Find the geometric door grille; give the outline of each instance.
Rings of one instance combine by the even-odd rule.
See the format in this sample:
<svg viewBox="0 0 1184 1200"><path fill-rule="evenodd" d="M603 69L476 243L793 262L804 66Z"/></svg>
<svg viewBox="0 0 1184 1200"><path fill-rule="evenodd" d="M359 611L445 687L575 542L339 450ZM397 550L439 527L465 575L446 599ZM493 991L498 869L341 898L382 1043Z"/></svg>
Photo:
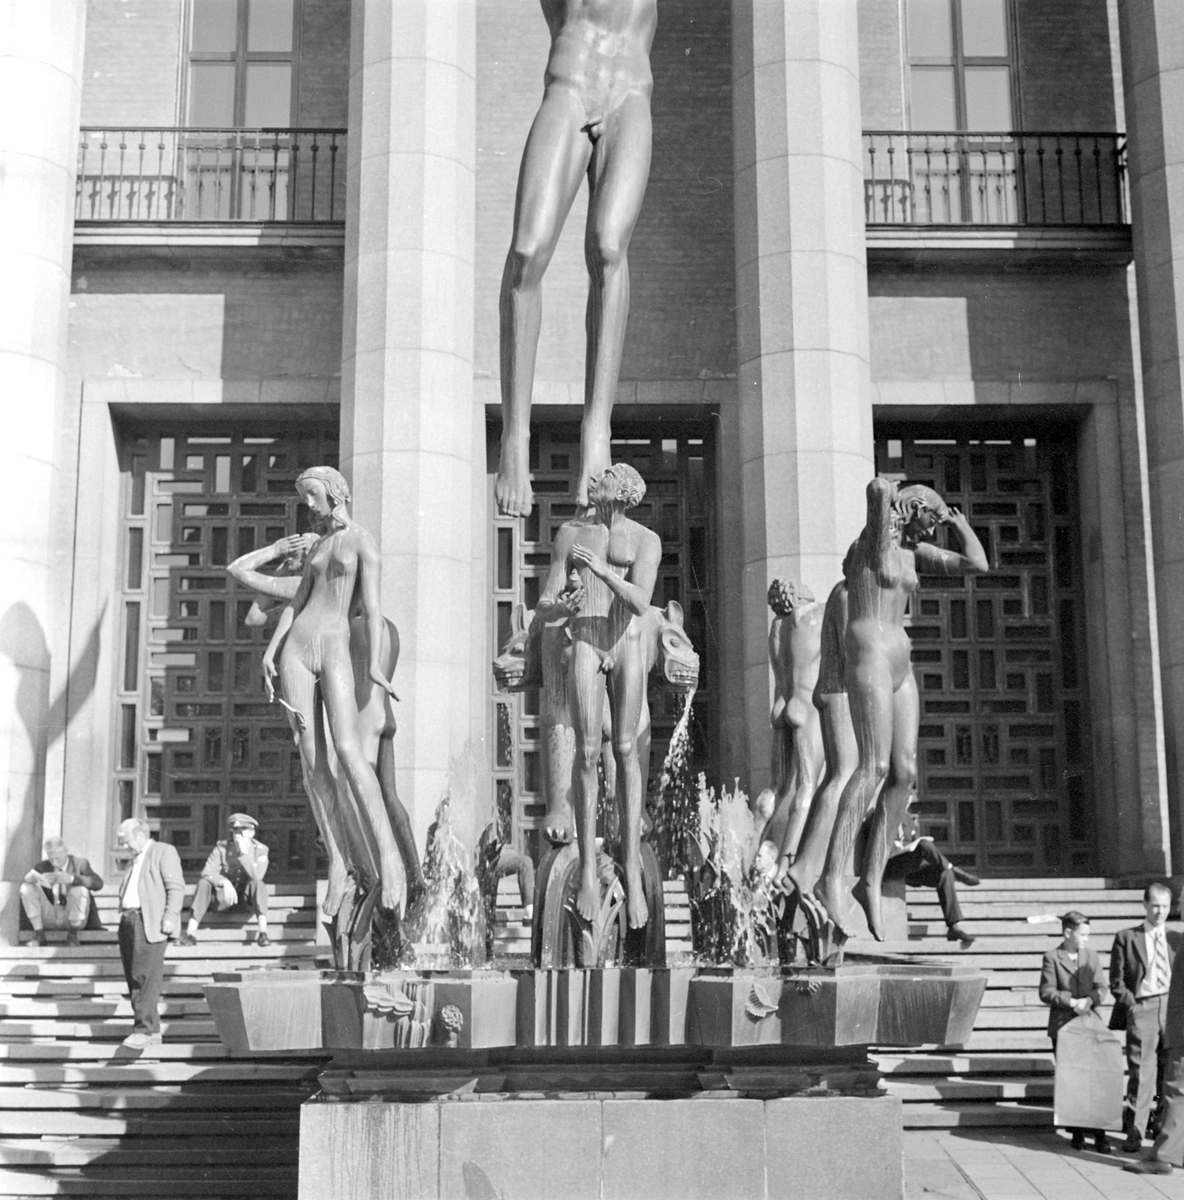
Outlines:
<svg viewBox="0 0 1184 1200"><path fill-rule="evenodd" d="M612 462L633 464L647 485L645 499L627 515L660 534L663 554L651 603L661 606L676 600L684 610L685 630L700 657L700 672L690 726L692 779L703 770L711 780L718 776L718 703L716 687L717 589L714 542L714 461L710 426L668 422L632 427L617 421L611 445ZM498 517L492 501L490 637L496 653L506 644L516 603L534 609L549 570L551 543L563 522L574 518L580 432L578 425L538 423L531 434L530 465L535 504L527 519ZM545 811L538 688L510 695L497 692L490 678L494 792L500 816L517 846L537 860L547 846L541 834ZM648 679L652 737L647 798L652 801L671 736L684 708L684 694L657 686L657 670ZM490 440L489 461L496 461L496 440Z"/></svg>
<svg viewBox="0 0 1184 1200"><path fill-rule="evenodd" d="M169 432L167 436L130 434L123 444L124 500L120 575L122 659L116 700L115 799L119 820L138 813L147 817L160 839L176 845L185 872L198 872L215 841L224 836L229 812L245 811L259 820L258 836L270 849L269 881L311 881L322 869L315 828L302 783L300 763L283 709L263 695L261 661L281 609L274 609L262 629L244 624L254 595L231 579L224 568L236 557L308 527L308 511L296 495L293 481L305 467L338 461L337 433L334 427L277 434L225 428Z"/></svg>
<svg viewBox="0 0 1184 1200"><path fill-rule="evenodd" d="M925 829L956 864L992 871L1037 875L1092 871L1095 862L1082 566L1072 435L1049 436L1048 426L984 431L983 426L928 427L924 438L914 436L917 427L877 425L876 454L878 472L931 486L966 515L988 554L990 573L975 577L923 576L909 616L913 664L921 698L918 811ZM938 542L961 550L957 535L941 530Z"/></svg>

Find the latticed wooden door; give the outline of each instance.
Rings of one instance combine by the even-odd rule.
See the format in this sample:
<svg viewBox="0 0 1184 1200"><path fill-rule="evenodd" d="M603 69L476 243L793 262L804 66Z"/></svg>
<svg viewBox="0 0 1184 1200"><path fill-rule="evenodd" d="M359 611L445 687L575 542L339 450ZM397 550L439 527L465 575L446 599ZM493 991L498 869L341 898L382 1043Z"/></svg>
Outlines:
<svg viewBox="0 0 1184 1200"><path fill-rule="evenodd" d="M981 426L951 427L917 436L917 426L877 427L877 468L882 474L930 485L964 512L988 553L990 573L970 579L924 576L911 615L912 656L921 698L919 810L924 828L959 865L1033 875L1093 870L1094 858L1083 586L1072 434L1010 427L985 433Z"/></svg>
<svg viewBox="0 0 1184 1200"><path fill-rule="evenodd" d="M633 464L647 484L646 497L629 515L660 534L663 554L653 602L661 606L676 600L685 610L685 628L700 657L700 679L692 716L692 771L704 770L714 783L718 772L716 671L716 581L714 550L714 461L709 427L689 426L655 432L651 426L631 431L619 423L612 445L613 462ZM551 544L561 524L576 515L575 494L579 461L579 426L539 425L532 434L530 458L535 504L527 520L496 517L493 521L491 635L496 650L509 638L514 605L521 602L533 610L549 569ZM538 859L545 808L538 689L507 697L491 690L495 793L500 815L519 845ZM654 796L658 775L683 704L682 695L658 687L651 676L652 751L647 796ZM497 462L496 430L489 448L490 462Z"/></svg>
<svg viewBox="0 0 1184 1200"><path fill-rule="evenodd" d="M338 461L335 428L282 434L223 429L170 430L165 436L130 435L123 444L125 480L121 578L122 666L119 676L115 793L120 820L140 810L178 850L187 873L199 870L232 811L248 812L260 821L259 836L271 849L270 881L310 880L320 868L315 825L303 788L299 758L282 707L267 702L262 690L261 659L275 626L278 608L262 629L244 624L254 596L227 576L226 566L233 558L308 527L308 511L298 500L293 481L305 467Z"/></svg>

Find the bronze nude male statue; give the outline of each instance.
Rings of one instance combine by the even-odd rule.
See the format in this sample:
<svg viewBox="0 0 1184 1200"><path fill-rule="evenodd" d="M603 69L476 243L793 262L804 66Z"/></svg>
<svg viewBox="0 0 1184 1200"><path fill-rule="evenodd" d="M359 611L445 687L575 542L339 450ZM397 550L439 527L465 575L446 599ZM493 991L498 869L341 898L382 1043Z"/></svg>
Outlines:
<svg viewBox="0 0 1184 1200"><path fill-rule="evenodd" d="M590 480L609 466L611 412L618 382L629 307L628 245L640 210L649 172L652 144L651 110L652 76L648 57L657 22L656 0L540 0L553 42L546 69L544 95L524 147L517 190L512 241L505 265L500 297L500 358L503 430L494 501L502 515L528 515L533 502L528 463L530 413L541 316L541 282L582 179L586 175L590 191L584 250L591 284L586 313L585 399L577 505L588 506Z"/></svg>
<svg viewBox="0 0 1184 1200"><path fill-rule="evenodd" d="M769 636L769 653L774 679L774 702L770 716L773 738L771 767L775 802L773 815L761 837L777 847L779 862L787 866L795 856L813 796L824 767L824 750L818 710L812 700L819 674L824 609L806 586L775 578L768 591L768 603L774 614Z"/></svg>
<svg viewBox="0 0 1184 1200"><path fill-rule="evenodd" d="M408 877L388 814L376 769L363 750L351 644L350 612L360 603L365 635L367 681L389 696L395 695L382 660L385 625L379 606L379 557L373 537L348 516L350 493L346 480L335 469L323 466L307 469L295 484L313 514L319 538L307 556L296 593L282 612L263 660L266 692L274 699L277 669L283 697L301 756L306 786L322 838L335 858L380 884L379 906L401 913L407 900ZM330 765L323 716L352 802L341 805ZM325 909L335 911L341 895L329 895ZM344 878L330 878L330 886L344 887Z"/></svg>
<svg viewBox="0 0 1184 1200"><path fill-rule="evenodd" d="M643 619L651 602L661 556L659 535L624 515L644 497L645 484L634 468L618 463L593 476L587 493L593 511L561 526L553 547L550 570L535 616L545 622L567 616L571 640L567 688L576 747L572 773L580 869L576 911L586 924L594 924L601 907L596 848L597 765L601 749L605 700L611 714L613 756L617 767L617 792L624 810L622 845L628 927L641 929L649 919L641 868L641 830L644 789L637 736L647 685L648 664L643 647Z"/></svg>
<svg viewBox="0 0 1184 1200"><path fill-rule="evenodd" d="M880 904L881 878L888 854L916 781L916 756L920 709L904 618L908 602L919 586L918 572L949 575L986 573L989 564L982 546L961 511L950 509L930 487L914 484L902 486L878 476L867 487L867 524L849 551L844 567L848 602L848 617L844 643L847 691L859 760L842 794L822 876L813 890L817 901L840 934L849 930L848 900L843 878L858 831L872 803L876 805L854 895L866 912L869 929L879 941L883 938ZM956 528L966 553L943 550L926 540L940 522Z"/></svg>

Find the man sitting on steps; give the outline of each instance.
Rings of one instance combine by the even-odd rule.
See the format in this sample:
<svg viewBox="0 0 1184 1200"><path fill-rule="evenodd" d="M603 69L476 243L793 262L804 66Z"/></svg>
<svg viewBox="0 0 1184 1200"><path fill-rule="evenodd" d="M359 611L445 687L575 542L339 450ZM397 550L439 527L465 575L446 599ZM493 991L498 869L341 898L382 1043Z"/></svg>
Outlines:
<svg viewBox="0 0 1184 1200"><path fill-rule="evenodd" d="M103 880L91 867L87 859L69 854L65 841L59 837L51 837L44 842L45 860L39 862L27 873L19 889L23 909L35 934L26 944L32 946L46 945L44 930L67 930L66 945L79 945L79 931L85 928L102 929L91 894L103 887Z"/></svg>
<svg viewBox="0 0 1184 1200"><path fill-rule="evenodd" d="M217 910L225 910L246 907L257 916L258 925L257 946L266 947L271 943L268 933L268 891L264 879L269 863L267 846L255 840L256 819L247 814L235 813L229 818L230 838L218 841L208 857L196 888L186 932L178 941L180 946L195 946L197 929L215 897Z"/></svg>

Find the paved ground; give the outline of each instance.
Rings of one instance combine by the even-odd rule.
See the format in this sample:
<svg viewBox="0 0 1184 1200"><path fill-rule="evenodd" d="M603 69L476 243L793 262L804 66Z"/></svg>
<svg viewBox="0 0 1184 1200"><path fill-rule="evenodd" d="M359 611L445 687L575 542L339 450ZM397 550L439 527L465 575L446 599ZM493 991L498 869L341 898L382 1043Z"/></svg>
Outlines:
<svg viewBox="0 0 1184 1200"><path fill-rule="evenodd" d="M1184 1170L1176 1169L1171 1176L1136 1176L1121 1169L1132 1158L1117 1152L1105 1157L1090 1151L1072 1152L1067 1134L1016 1129L971 1129L905 1130L905 1200L1165 1200L1184 1200Z"/></svg>

